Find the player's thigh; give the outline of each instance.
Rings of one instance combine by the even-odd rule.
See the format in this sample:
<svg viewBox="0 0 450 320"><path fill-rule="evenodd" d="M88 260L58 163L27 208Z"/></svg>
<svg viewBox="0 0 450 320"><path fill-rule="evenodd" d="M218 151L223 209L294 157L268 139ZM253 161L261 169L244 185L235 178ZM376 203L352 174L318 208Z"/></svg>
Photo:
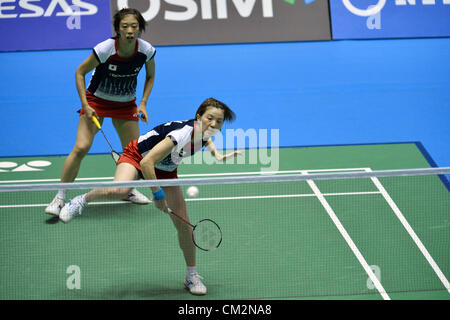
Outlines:
<svg viewBox="0 0 450 320"><path fill-rule="evenodd" d="M132 181L137 179L138 177L138 171L134 166L129 163L127 163L123 162L123 163L118 164L116 170L114 178L114 181Z"/></svg>
<svg viewBox="0 0 450 320"><path fill-rule="evenodd" d="M99 130L91 120L84 114L80 116L77 130L75 146L78 150L87 152L90 148L92 144L94 138L96 134ZM103 118L100 118L100 123L103 123Z"/></svg>
<svg viewBox="0 0 450 320"><path fill-rule="evenodd" d="M139 136L139 122L134 120L130 120L118 119L112 118L112 122L119 136L123 148L127 146L129 142L138 138Z"/></svg>
<svg viewBox="0 0 450 320"><path fill-rule="evenodd" d="M138 172L136 168L132 165L128 163L121 163L117 165L117 166L114 178L114 181L131 181L136 180L138 176ZM111 193L117 194L125 196L132 188L133 187L125 187L121 188L118 188L110 189Z"/></svg>

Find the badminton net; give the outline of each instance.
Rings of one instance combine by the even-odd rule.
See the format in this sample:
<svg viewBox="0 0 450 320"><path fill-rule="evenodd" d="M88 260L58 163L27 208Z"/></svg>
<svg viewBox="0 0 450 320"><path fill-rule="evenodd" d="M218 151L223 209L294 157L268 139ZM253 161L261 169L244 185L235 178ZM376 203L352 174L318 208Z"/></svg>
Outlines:
<svg viewBox="0 0 450 320"><path fill-rule="evenodd" d="M344 172L305 170L298 174L239 176L169 180L56 184L0 184L1 236L0 265L0 299L186 299L190 296L183 288L185 264L178 242L177 233L168 215L156 209L154 205L135 205L120 199L106 199L89 203L82 213L67 224L58 222L58 218L43 214L44 210L59 189L67 189L67 200L97 188L136 188L146 195L152 195L149 186L180 187L185 196L188 215L193 224L207 217L217 222L223 232L223 241L218 249L211 252L197 251L197 268L208 288L207 299L300 299L304 298L375 297L390 299L402 293L450 294L448 280L450 276L450 208L449 185L444 176L450 173L450 168L438 168L374 171L367 168L358 168ZM185 194L189 186L197 186L199 193L195 198Z"/></svg>

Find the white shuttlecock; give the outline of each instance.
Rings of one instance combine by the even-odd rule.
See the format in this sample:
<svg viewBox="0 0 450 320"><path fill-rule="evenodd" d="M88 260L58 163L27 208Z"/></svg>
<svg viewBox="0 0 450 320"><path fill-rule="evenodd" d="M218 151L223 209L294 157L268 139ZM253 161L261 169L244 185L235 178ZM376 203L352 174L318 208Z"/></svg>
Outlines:
<svg viewBox="0 0 450 320"><path fill-rule="evenodd" d="M199 191L197 187L194 186L190 186L186 191L187 195L190 197L197 197L199 195Z"/></svg>

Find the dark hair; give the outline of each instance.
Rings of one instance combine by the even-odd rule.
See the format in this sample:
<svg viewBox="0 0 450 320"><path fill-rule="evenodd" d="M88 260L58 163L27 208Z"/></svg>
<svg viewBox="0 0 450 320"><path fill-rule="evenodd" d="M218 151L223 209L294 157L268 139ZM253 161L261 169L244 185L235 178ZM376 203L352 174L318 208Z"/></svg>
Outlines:
<svg viewBox="0 0 450 320"><path fill-rule="evenodd" d="M233 122L235 120L236 116L234 112L224 103L220 101L213 98L209 98L202 102L202 104L201 104L196 112L196 116L198 115L201 117L206 111L208 107L212 107L216 108L221 109L224 111L224 120L229 122Z"/></svg>
<svg viewBox="0 0 450 320"><path fill-rule="evenodd" d="M120 25L120 21L127 15L133 15L137 20L139 24L139 28L140 32L145 32L145 30L147 23L140 12L136 9L128 8L124 8L119 11L117 11L113 18L113 23L114 29L117 35L119 35Z"/></svg>

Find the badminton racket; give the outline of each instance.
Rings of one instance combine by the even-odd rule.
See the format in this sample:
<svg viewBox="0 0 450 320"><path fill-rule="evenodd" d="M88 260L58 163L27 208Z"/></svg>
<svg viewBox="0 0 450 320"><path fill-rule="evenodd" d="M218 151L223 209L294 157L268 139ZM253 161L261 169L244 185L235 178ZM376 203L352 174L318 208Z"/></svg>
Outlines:
<svg viewBox="0 0 450 320"><path fill-rule="evenodd" d="M120 157L120 155L119 153L115 151L110 142L106 136L103 130L102 129L100 124L98 120L94 115L92 118L92 119L95 124L102 133L105 139L109 145L111 149L111 151L110 153L112 157L116 164L119 159Z"/></svg>
<svg viewBox="0 0 450 320"><path fill-rule="evenodd" d="M204 251L211 251L217 249L220 245L222 241L222 233L220 228L217 223L210 219L203 219L198 222L194 225L184 219L170 209L169 210L169 214L170 213L182 221L193 228L192 237L193 242L196 247Z"/></svg>

